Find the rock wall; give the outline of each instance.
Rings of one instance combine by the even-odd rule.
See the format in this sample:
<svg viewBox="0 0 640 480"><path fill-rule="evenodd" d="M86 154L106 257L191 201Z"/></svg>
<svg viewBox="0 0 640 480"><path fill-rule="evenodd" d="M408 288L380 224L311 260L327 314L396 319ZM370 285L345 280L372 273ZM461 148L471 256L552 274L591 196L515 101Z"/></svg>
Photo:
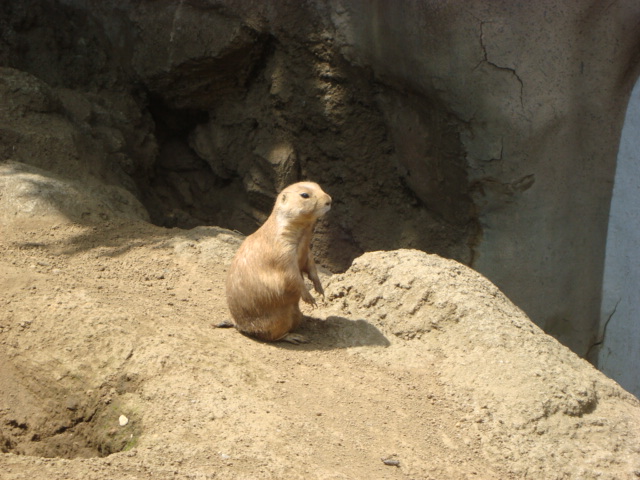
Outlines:
<svg viewBox="0 0 640 480"><path fill-rule="evenodd" d="M350 0L275 2L213 0L176 2L69 0L3 3L2 65L34 74L57 92L71 87L104 109L66 108L67 114L109 153L87 163L115 168L117 176L102 167L89 173L106 182L119 182L143 202L155 224L188 227L206 222L250 233L266 216L278 188L303 176L318 180L336 200L331 221L320 225L316 249L325 266L342 271L363 251L407 247L437 253L469 264L489 277L542 326L583 356L596 340L608 216L617 147L626 102L638 70L637 27L640 5L631 0L608 5L583 1L560 5L555 2L401 2Z"/></svg>

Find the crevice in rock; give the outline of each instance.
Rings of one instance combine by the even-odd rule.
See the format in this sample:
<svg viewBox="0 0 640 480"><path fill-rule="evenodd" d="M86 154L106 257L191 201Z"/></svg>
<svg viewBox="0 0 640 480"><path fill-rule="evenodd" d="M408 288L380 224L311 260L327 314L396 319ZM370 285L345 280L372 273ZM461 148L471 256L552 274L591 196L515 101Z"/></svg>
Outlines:
<svg viewBox="0 0 640 480"><path fill-rule="evenodd" d="M136 179L138 188L142 193L142 200L149 213L153 223L166 227L192 228L199 225L215 225L233 229L251 230L253 226L251 219L241 213L244 204L242 184L237 175L221 176L216 174L209 163L196 153L190 143L190 137L198 126L208 123L210 113L204 110L186 109L178 109L170 107L161 98L151 95L148 110L155 123L155 135L158 146L158 154L155 162L148 171L141 171Z"/></svg>
<svg viewBox="0 0 640 480"><path fill-rule="evenodd" d="M489 60L485 38L484 25L488 22L480 21L480 31L479 38L480 44L483 54L483 58L474 69L474 70L478 68L483 62L489 65L498 70L503 71L509 72L515 79L519 85L519 94L520 106L524 109L524 101L523 96L524 84L522 80L514 68L501 66Z"/></svg>
<svg viewBox="0 0 640 480"><path fill-rule="evenodd" d="M606 338L607 329L609 324L614 316L620 303L622 299L620 298L616 303L613 309L609 315L604 323L601 333L595 342L591 344L586 353L585 358L595 365L597 367L598 352L600 348L604 343Z"/></svg>

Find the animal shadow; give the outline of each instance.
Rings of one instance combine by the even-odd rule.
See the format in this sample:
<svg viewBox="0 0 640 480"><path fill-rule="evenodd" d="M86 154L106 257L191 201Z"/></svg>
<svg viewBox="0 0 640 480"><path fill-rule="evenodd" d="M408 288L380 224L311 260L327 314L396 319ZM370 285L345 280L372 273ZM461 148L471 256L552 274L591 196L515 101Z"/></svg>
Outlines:
<svg viewBox="0 0 640 480"><path fill-rule="evenodd" d="M363 319L353 320L337 316L329 316L325 321L312 317L305 316L301 325L295 332L306 336L309 340L308 344L294 345L281 342L274 343L280 348L310 350L329 350L363 346L379 346L388 347L391 343L378 328Z"/></svg>

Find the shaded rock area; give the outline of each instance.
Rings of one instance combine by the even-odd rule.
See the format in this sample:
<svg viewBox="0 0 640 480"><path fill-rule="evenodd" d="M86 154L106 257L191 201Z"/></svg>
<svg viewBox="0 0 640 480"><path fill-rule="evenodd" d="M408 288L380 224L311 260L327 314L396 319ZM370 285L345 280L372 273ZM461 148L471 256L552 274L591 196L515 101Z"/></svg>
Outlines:
<svg viewBox="0 0 640 480"><path fill-rule="evenodd" d="M393 248L400 245L430 250L465 261L472 259L467 240L478 228L471 215L464 169L448 166L460 158L457 136L449 118L434 112L430 121L432 160L441 163L443 173L430 182L432 208L424 204L406 184L379 101L386 90L367 69L352 66L335 50L319 12L286 10L300 30L288 32L267 22L269 13L257 6L245 13L235 5L183 2L179 4L121 3L119 10L102 1L92 5L91 14L102 25L70 23L71 33L58 31L48 23L48 10L67 11L71 19L86 13L86 4L33 2L31 7L5 5L11 52L22 49L31 53L25 58L7 55L6 65L33 73L48 85L54 98L58 88L79 84L92 94L75 92L78 98L67 98L62 110L99 141L90 146L93 155L107 149L111 158L89 159L88 164L102 163L125 173L126 178L113 178L112 172L92 171L102 180L125 186L143 201L155 224L188 227L204 223L221 225L250 234L268 214L276 192L285 185L301 178L314 178L331 190L350 192L348 198L341 195L334 209L337 221L319 230L318 251L326 266L343 271L357 254L376 248ZM104 56L77 73L65 57L71 34ZM46 65L47 52L31 48L37 42L59 45L61 57ZM104 116L120 114L120 118L97 118L91 103L103 104ZM69 55L88 57L89 53L70 50ZM445 150L450 152L444 161L434 153ZM117 124L133 116L135 122ZM454 194L455 200L441 199ZM338 248L328 249L327 241Z"/></svg>

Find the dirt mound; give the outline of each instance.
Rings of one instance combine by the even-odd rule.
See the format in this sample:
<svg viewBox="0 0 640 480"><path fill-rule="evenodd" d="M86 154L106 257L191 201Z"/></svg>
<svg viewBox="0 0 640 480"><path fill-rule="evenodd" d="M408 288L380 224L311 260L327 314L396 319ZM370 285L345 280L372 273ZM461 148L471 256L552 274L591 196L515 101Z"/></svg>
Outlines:
<svg viewBox="0 0 640 480"><path fill-rule="evenodd" d="M623 477L640 467L638 436L638 401L612 381L539 329L492 284L479 274L453 261L415 251L369 252L357 259L346 274L332 277L327 292L331 304L346 316L366 319L395 341L382 358L382 362L395 362L393 350L401 346L412 350L409 362L423 363L422 357L427 355L448 394L457 399L460 417L455 430L479 439L484 458L505 466L520 477L541 478L589 478L597 473Z"/></svg>
<svg viewBox="0 0 640 480"><path fill-rule="evenodd" d="M105 221L116 216L138 219L149 219L145 209L131 193L120 187L93 182L92 188L87 188L86 182L82 183L23 163L10 161L0 164L0 197L3 207L0 217L7 219L22 219L55 218L64 221L70 218L79 221Z"/></svg>
<svg viewBox="0 0 640 480"><path fill-rule="evenodd" d="M344 274L325 277L327 300L302 327L312 342L304 346L259 343L230 330L213 329L212 325L228 317L223 292L225 270L242 237L224 229L204 227L191 230L163 229L144 222L118 219L81 225L62 221L58 215L2 217L0 245L0 354L3 366L0 373L0 467L6 479L29 478L245 478L632 478L640 469L640 405L636 399L542 332L483 277L460 264L414 251L375 252L364 255ZM0 196L2 209L16 199Z"/></svg>

